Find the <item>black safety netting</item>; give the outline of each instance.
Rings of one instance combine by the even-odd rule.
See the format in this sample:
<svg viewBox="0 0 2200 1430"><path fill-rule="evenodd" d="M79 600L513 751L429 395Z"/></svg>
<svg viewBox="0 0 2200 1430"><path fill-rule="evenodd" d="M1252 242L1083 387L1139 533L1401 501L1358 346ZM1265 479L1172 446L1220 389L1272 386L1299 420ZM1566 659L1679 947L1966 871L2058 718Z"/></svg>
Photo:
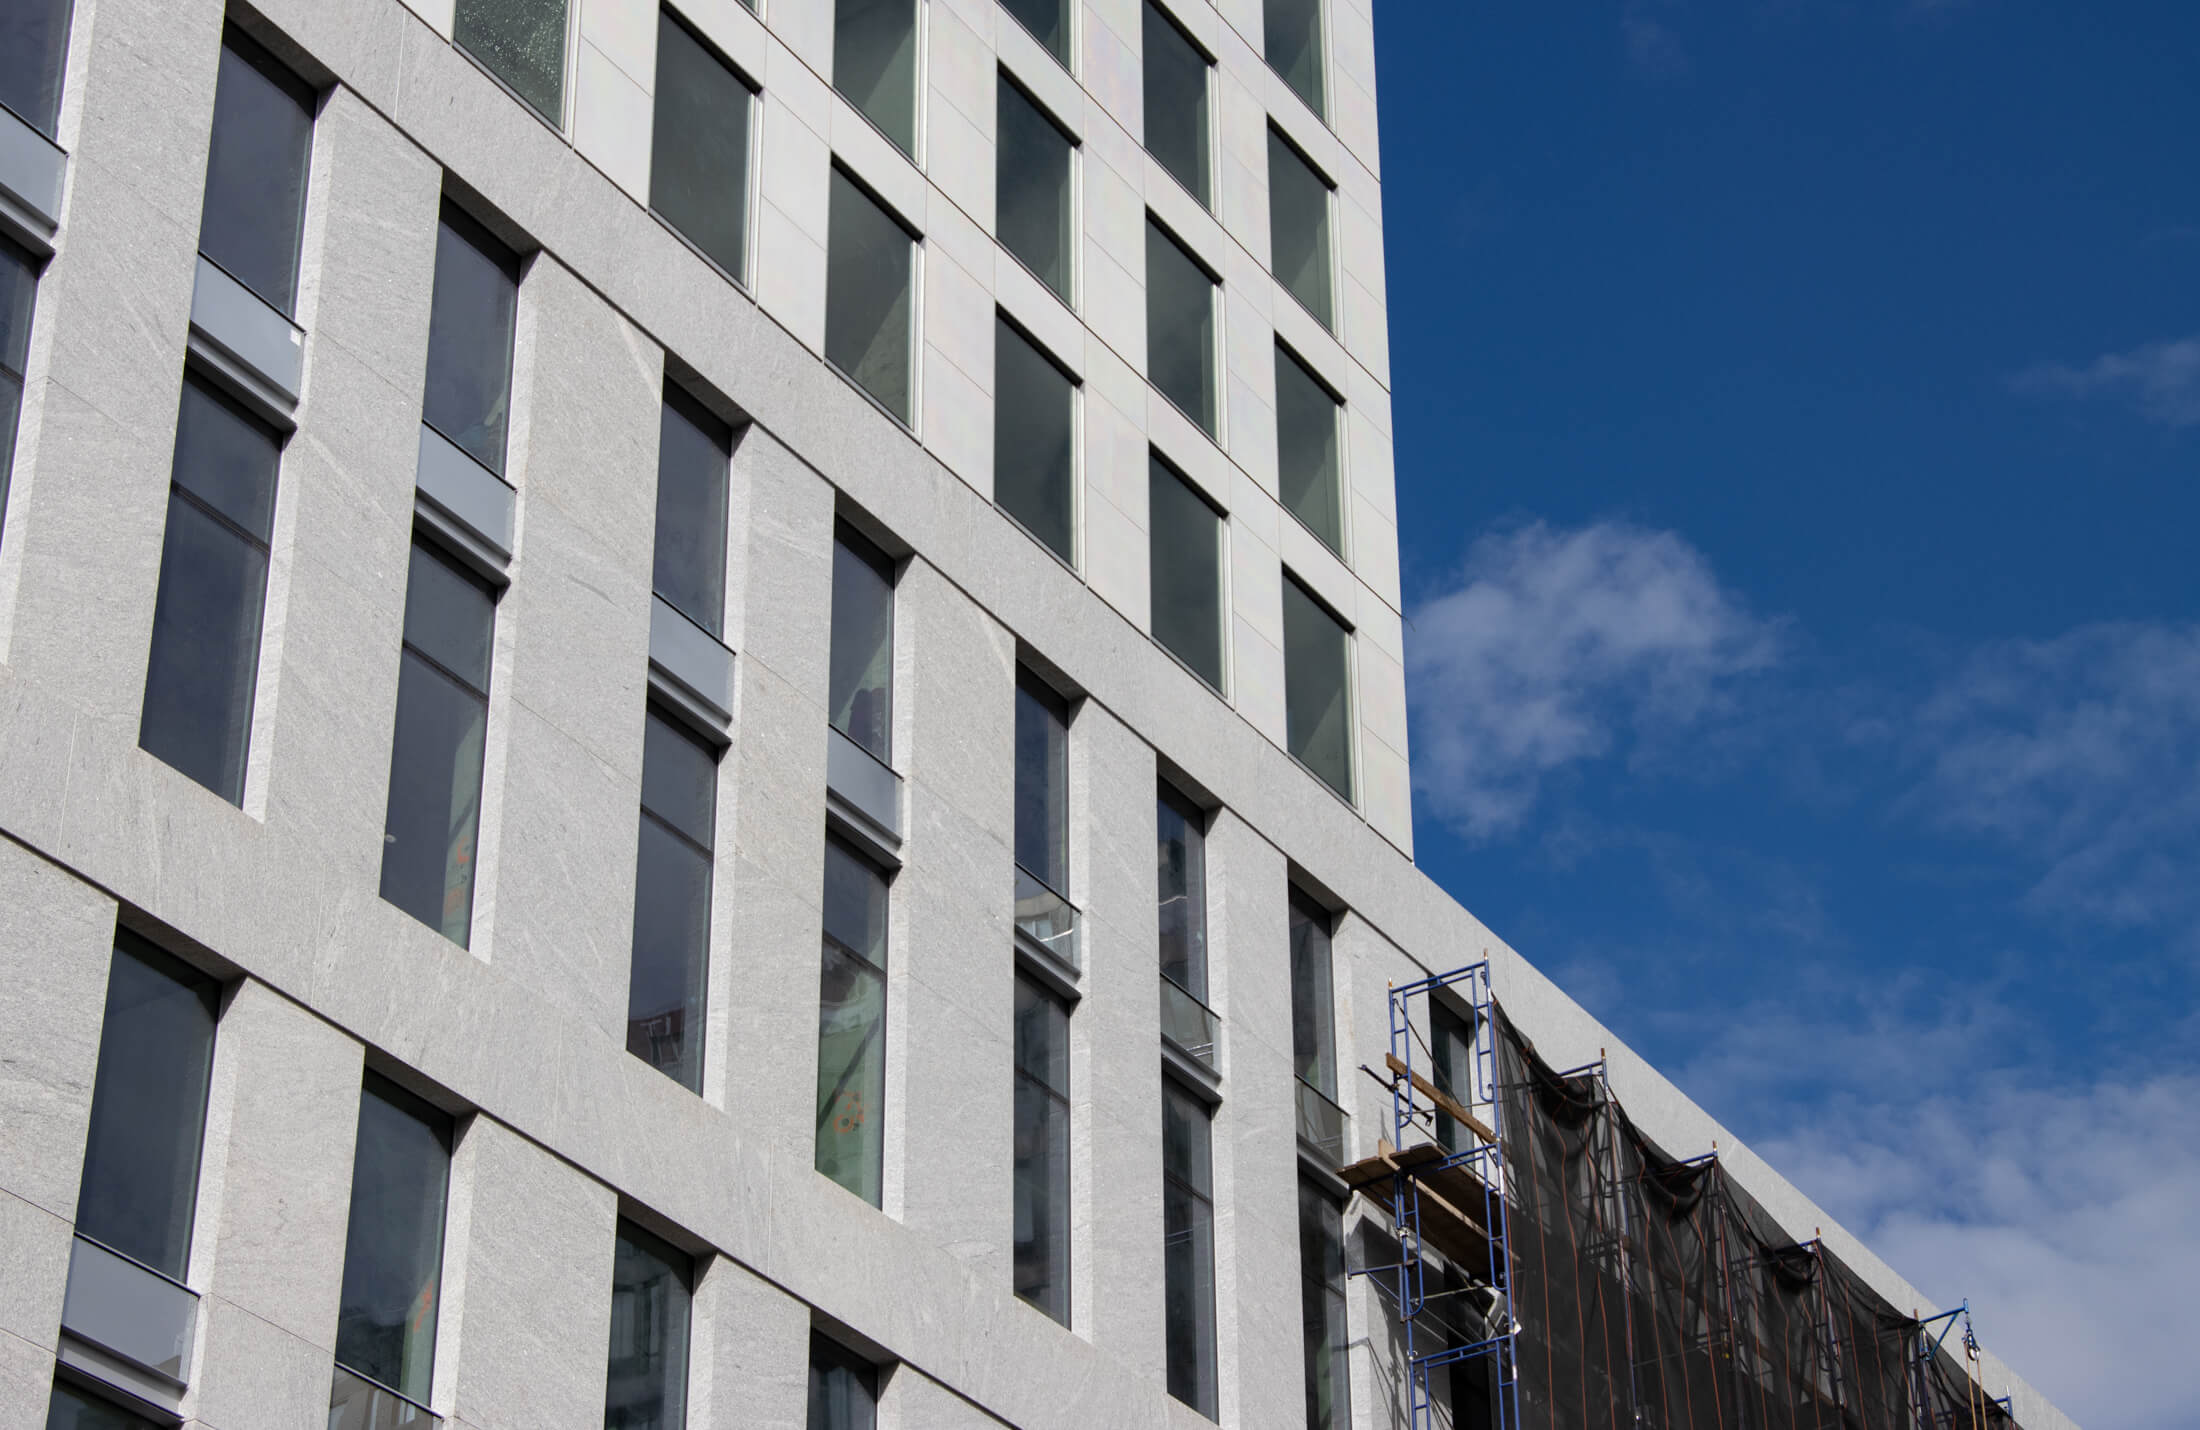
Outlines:
<svg viewBox="0 0 2200 1430"><path fill-rule="evenodd" d="M1964 1327L1956 1327L1936 1354L1920 1352L1948 1323L1927 1325L1896 1309L1816 1241L1798 1243L1713 1159L1676 1161L1633 1125L1594 1070L1565 1076L1547 1065L1500 1011L1496 1023L1516 1346L1518 1427L1533 1430L2014 1430L2006 1411L1985 1397L1962 1366Z"/></svg>

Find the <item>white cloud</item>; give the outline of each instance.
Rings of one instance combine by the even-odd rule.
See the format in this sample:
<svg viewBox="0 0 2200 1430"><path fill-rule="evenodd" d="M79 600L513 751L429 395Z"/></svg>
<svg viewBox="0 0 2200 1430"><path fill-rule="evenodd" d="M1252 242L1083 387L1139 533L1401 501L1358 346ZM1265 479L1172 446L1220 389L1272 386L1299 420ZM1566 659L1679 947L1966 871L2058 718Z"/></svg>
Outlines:
<svg viewBox="0 0 2200 1430"><path fill-rule="evenodd" d="M1622 735L1688 724L1720 704L1732 679L1773 664L1778 652L1777 630L1720 585L1705 558L1677 534L1608 522L1566 531L1538 523L1475 541L1454 584L1419 604L1409 615L1407 677L1415 750L1415 782L1431 811L1471 839L1495 838L1517 827L1534 803L1545 775L1611 752Z"/></svg>
<svg viewBox="0 0 2200 1430"><path fill-rule="evenodd" d="M2103 355L2082 366L2042 363L2019 374L2013 381L2018 391L2036 395L2081 397L2108 396L2131 401L2149 419L2177 429L2200 424L2200 336L2149 344L2126 352Z"/></svg>

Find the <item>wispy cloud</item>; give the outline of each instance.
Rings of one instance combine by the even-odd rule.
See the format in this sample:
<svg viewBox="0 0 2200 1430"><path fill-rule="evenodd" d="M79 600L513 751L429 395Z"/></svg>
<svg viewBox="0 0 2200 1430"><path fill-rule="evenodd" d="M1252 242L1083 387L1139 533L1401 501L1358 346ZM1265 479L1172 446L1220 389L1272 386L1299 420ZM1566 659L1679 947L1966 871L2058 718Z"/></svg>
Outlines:
<svg viewBox="0 0 2200 1430"><path fill-rule="evenodd" d="M2200 335L2176 340L2151 343L2126 352L2107 354L2079 367L2060 363L2040 363L2018 374L2011 382L2017 391L2030 395L2080 398L2107 397L2132 403L2148 419L2177 429L2200 424Z"/></svg>
<svg viewBox="0 0 2200 1430"><path fill-rule="evenodd" d="M1722 703L1732 680L1775 663L1780 645L1777 625L1758 618L1719 583L1704 556L1675 534L1609 521L1567 531L1538 523L1476 540L1456 581L1411 612L1407 646L1408 687L1416 750L1415 782L1433 812L1470 839L1490 839L1513 831L1533 806L1544 778L1567 766L1607 755L1628 734L1686 725Z"/></svg>

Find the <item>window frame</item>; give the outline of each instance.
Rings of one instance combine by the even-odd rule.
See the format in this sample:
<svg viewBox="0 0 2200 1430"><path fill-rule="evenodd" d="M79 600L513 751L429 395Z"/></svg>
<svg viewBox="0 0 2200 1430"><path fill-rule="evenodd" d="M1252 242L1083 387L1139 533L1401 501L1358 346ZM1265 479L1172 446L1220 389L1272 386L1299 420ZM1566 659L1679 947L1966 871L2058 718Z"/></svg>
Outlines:
<svg viewBox="0 0 2200 1430"><path fill-rule="evenodd" d="M578 5L572 0L553 0L563 12L558 73L557 114L547 113L496 68L486 56L479 53L458 36L457 10L470 0L455 0L452 13L450 42L453 48L521 105L523 109L563 137L567 134L567 121L574 107L578 54L575 42Z"/></svg>
<svg viewBox="0 0 2200 1430"><path fill-rule="evenodd" d="M1230 574L1230 516L1201 487L1156 448L1149 447L1149 544L1149 634L1154 643L1177 663L1224 700L1229 699L1232 648L1230 626L1231 595ZM1160 563L1156 558L1162 542L1160 523L1153 519L1153 489L1165 478L1175 481L1193 500L1203 506L1214 521L1214 637L1217 668L1211 677L1165 638L1158 627Z"/></svg>
<svg viewBox="0 0 2200 1430"><path fill-rule="evenodd" d="M1066 1327L1071 1325L1075 1283L1074 1113L1070 1040L1074 1004L1045 981L1018 967L1012 976L1019 1006L1014 1031L1012 1086L1014 1090L1012 1180L1014 1196L1020 1206L1024 1195L1022 1143L1027 1131L1023 1123L1023 1092L1028 1086L1048 1109L1044 1131L1058 1130L1063 1144L1059 1167L1050 1167L1045 1190L1051 1194L1046 1212L1048 1236L1042 1252L1051 1270L1058 1268L1059 1284L1048 1284L1046 1299L1027 1295L1021 1283L1014 1287L1016 1297ZM1051 1060L1059 1063L1060 1086L1028 1070L1021 1005L1026 993L1050 1013L1051 1032L1061 1041ZM1013 1280L1020 1281L1022 1269L1021 1246L1012 1223L1011 1259ZM1051 1138L1044 1154L1052 1161Z"/></svg>
<svg viewBox="0 0 2200 1430"><path fill-rule="evenodd" d="M1217 58L1161 0L1141 0L1141 147L1205 212L1214 212L1218 165L1216 125ZM1145 78L1150 72L1150 48L1145 43L1148 15L1159 19L1177 35L1202 68L1202 91L1200 103L1199 185L1188 183L1150 145L1151 126L1146 117L1150 90Z"/></svg>
<svg viewBox="0 0 2200 1430"><path fill-rule="evenodd" d="M826 334L821 354L828 366L875 407L913 437L918 436L918 419L922 409L923 278L925 241L895 206L836 154L829 161L826 261ZM831 353L832 307L832 177L838 177L901 233L909 246L907 326L903 348L909 409L907 415L897 412Z"/></svg>
<svg viewBox="0 0 2200 1430"><path fill-rule="evenodd" d="M761 190L760 135L763 115L763 87L672 4L659 2L659 26L670 24L685 32L707 57L718 62L746 93L746 114L740 190L742 197L739 267L731 269L687 234L678 222L656 205L658 116L663 91L661 30L656 64L658 75L650 96L652 118L650 188L643 207L694 254L746 294L753 294L752 273ZM754 0L739 0L754 15Z"/></svg>
<svg viewBox="0 0 2200 1430"><path fill-rule="evenodd" d="M689 1090L701 1094L706 1069L712 952L715 930L714 908L718 879L715 855L722 750L667 708L652 699L645 707L642 783L637 803L639 826L652 826L702 861L701 946L692 951L695 966L687 971L693 1005L698 1017L692 1027L683 1022L680 1058L685 1077L647 1056L635 1046L637 1019L633 999L637 985L641 954L643 869L646 849L637 830L634 936L630 950L626 1051ZM709 807L703 822L711 834L710 844L700 843L670 815L653 808L650 802L648 733L652 722L665 728L671 737L693 746L706 761L710 778Z"/></svg>
<svg viewBox="0 0 2200 1430"><path fill-rule="evenodd" d="M1082 142L1042 100L1005 65L996 64L995 237L1000 250L1073 313L1079 311L1079 281L1083 207L1081 182ZM1061 240L1062 283L1058 288L1012 245L1003 229L1005 167L1002 155L1000 112L1012 90L1038 119L1058 135L1067 153L1062 182L1066 203Z"/></svg>
<svg viewBox="0 0 2200 1430"><path fill-rule="evenodd" d="M291 323L296 323L313 167L312 159L319 114L320 93L234 20L225 16L220 46L299 106L306 119L306 146L298 174L297 209L289 218L294 227L289 266L287 296L280 302L207 251L205 243L207 226L206 215L214 176L212 139L201 197L200 225L196 240L196 253ZM214 118L220 117L220 86L217 78Z"/></svg>
<svg viewBox="0 0 2200 1430"><path fill-rule="evenodd" d="M1310 586L1287 567L1283 568L1285 647L1286 753L1325 788L1356 810L1359 790L1358 710L1354 692L1356 681L1356 629ZM1342 674L1343 731L1346 788L1339 788L1298 752L1289 728L1289 695L1292 663L1289 658L1290 605L1288 591L1295 588L1316 611L1336 625L1343 646Z"/></svg>
<svg viewBox="0 0 2200 1430"><path fill-rule="evenodd" d="M1084 489L1084 381L1060 361L1040 339L1003 307L995 306L995 393L993 506L1053 557L1075 572L1081 571L1082 539L1086 507ZM1069 463L1066 500L1068 528L1067 551L1059 550L1046 537L1001 501L1001 378L1003 329L1062 377L1068 386Z"/></svg>
<svg viewBox="0 0 2200 1430"><path fill-rule="evenodd" d="M1266 127L1270 243L1269 273L1276 287L1292 299L1325 332L1333 337L1337 335L1339 302L1338 185L1282 127L1271 120ZM1317 238L1322 257L1321 280L1327 313L1318 311L1295 290L1278 269L1276 236L1281 226L1277 203L1274 156L1279 147L1300 165L1322 191L1322 213Z"/></svg>
<svg viewBox="0 0 2200 1430"><path fill-rule="evenodd" d="M1276 370L1279 375L1287 365L1295 366L1314 388L1330 401L1334 466L1334 493L1337 541L1332 545L1282 493L1282 429L1284 404L1281 395L1282 383L1278 377L1275 407L1278 425L1278 506L1350 569L1352 542L1350 475L1348 468L1348 409L1346 399L1297 349L1279 334L1274 343Z"/></svg>
<svg viewBox="0 0 2200 1430"><path fill-rule="evenodd" d="M895 872L877 863L852 842L829 830L825 835L828 862L835 848L879 881L884 924L880 937L880 963L866 951L852 948L832 933L829 921L821 921L820 992L817 1035L821 1045L825 1034L823 984L826 973L825 953L833 952L860 965L858 972L876 978L879 992L877 1027L878 1103L864 1112L866 1119L875 1117L877 1145L876 1160L879 1184L874 1193L850 1187L817 1163L822 1156L825 1119L821 1112L818 1121L812 1167L818 1174L876 1207L883 1208L886 1167L886 1139L888 1108L886 1074L892 987L892 890Z"/></svg>
<svg viewBox="0 0 2200 1430"><path fill-rule="evenodd" d="M1151 208L1145 210L1147 236L1145 286L1147 340L1143 375L1151 391L1156 393L1217 447L1225 444L1226 342L1224 320L1226 291L1223 278L1195 250L1190 243ZM1152 257L1156 238L1176 251L1191 269L1207 280L1209 332L1203 366L1203 402L1211 411L1211 419L1204 420L1187 408L1163 386L1156 374L1153 269Z"/></svg>
<svg viewBox="0 0 2200 1430"><path fill-rule="evenodd" d="M834 718L838 701L831 689L833 652L839 641L837 590L828 602L828 725L888 770L893 770L896 669L900 616L898 582L901 572L900 563L843 516L835 516L833 538L833 559L837 571L842 551L876 575L886 595L884 708L879 749L875 749Z"/></svg>
<svg viewBox="0 0 2200 1430"><path fill-rule="evenodd" d="M829 90L877 132L897 154L922 170L926 139L928 68L928 0L908 0L911 11L911 57L910 142L906 145L840 84L840 9L849 0L833 0L831 14L831 56Z"/></svg>

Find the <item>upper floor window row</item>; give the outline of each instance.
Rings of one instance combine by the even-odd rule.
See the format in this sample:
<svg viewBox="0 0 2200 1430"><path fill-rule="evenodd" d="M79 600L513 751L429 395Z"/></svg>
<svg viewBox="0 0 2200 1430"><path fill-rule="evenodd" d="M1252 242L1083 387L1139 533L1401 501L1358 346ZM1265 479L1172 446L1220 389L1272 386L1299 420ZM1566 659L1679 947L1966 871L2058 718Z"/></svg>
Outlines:
<svg viewBox="0 0 2200 1430"><path fill-rule="evenodd" d="M0 13L0 105L49 140L56 137L73 0L12 0Z"/></svg>

